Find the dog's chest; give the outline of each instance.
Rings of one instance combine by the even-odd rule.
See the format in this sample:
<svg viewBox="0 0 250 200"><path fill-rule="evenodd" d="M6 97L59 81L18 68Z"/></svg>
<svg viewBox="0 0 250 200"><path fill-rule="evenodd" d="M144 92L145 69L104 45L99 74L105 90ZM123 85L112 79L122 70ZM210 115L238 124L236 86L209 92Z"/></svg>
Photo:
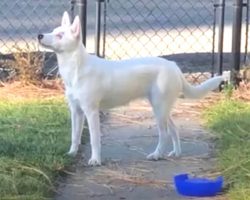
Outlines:
<svg viewBox="0 0 250 200"><path fill-rule="evenodd" d="M63 80L65 85L69 87L72 87L73 86L73 82L75 78L74 77L75 74L73 70L68 67L63 67L65 68L59 68L59 72Z"/></svg>

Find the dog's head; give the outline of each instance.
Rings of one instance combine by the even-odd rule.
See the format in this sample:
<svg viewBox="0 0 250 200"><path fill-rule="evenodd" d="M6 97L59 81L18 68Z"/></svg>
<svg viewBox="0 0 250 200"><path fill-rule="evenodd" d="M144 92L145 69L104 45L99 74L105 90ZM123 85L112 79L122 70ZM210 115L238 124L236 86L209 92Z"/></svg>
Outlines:
<svg viewBox="0 0 250 200"><path fill-rule="evenodd" d="M50 33L39 34L38 36L38 40L40 44L44 47L52 50L56 52L57 53L74 51L77 47L81 41L81 28L79 16L76 16L72 24L70 23L70 19L68 13L64 12L62 19L61 26L60 26L56 28Z"/></svg>

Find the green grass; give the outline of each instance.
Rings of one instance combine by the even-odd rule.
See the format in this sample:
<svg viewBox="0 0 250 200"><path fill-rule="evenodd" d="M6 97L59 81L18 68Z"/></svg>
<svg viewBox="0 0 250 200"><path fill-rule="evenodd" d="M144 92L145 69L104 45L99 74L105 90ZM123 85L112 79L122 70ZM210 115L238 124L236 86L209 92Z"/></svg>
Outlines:
<svg viewBox="0 0 250 200"><path fill-rule="evenodd" d="M50 198L55 189L54 181L61 170L71 162L69 158L64 154L68 149L70 142L70 119L66 104L62 98L58 100L33 100L6 102L8 101L0 101L0 199L22 199L29 200Z"/></svg>
<svg viewBox="0 0 250 200"><path fill-rule="evenodd" d="M205 112L205 116L207 123L208 127L212 129L218 136L217 144L218 148L219 167L225 177L226 182L230 185L228 195L229 199L236 200L250 200L250 105L239 101L226 100L214 106Z"/></svg>

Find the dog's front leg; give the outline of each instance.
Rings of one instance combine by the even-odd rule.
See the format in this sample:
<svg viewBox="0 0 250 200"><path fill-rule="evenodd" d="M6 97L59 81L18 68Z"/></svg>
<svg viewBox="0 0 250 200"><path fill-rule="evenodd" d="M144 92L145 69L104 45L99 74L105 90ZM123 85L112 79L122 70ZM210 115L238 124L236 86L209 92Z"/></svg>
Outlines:
<svg viewBox="0 0 250 200"><path fill-rule="evenodd" d="M97 109L90 109L88 108L85 112L86 115L89 128L90 135L91 151L91 157L88 163L88 164L92 166L101 165L101 140L100 127L99 110Z"/></svg>
<svg viewBox="0 0 250 200"><path fill-rule="evenodd" d="M71 114L71 127L72 131L71 136L71 145L68 155L73 156L75 156L77 153L79 146L81 142L81 137L84 125L85 117L83 112L79 106L69 97L68 96L68 101Z"/></svg>

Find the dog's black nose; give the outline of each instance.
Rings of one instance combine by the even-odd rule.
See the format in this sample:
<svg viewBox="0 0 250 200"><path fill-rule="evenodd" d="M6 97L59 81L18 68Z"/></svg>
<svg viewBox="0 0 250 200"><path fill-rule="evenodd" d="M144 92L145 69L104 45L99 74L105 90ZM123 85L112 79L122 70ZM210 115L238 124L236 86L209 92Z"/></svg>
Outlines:
<svg viewBox="0 0 250 200"><path fill-rule="evenodd" d="M40 40L45 36L43 34L38 34L38 39Z"/></svg>

